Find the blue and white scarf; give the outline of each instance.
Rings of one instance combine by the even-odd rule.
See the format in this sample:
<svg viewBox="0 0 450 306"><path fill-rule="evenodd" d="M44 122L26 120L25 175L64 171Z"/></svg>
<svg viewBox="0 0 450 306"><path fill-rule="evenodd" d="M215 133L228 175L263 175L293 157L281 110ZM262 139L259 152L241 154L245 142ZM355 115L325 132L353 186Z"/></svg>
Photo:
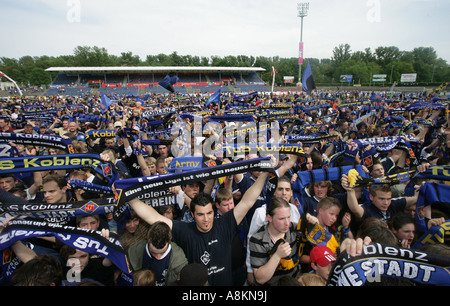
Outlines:
<svg viewBox="0 0 450 306"><path fill-rule="evenodd" d="M426 253L416 250L405 249L384 245L377 243L373 243L367 246L363 246L362 254L354 257L352 257L345 252L339 256L334 264L327 281L327 286L362 286L369 282L381 282L383 277L391 277L410 281L422 284L442 286L450 286L450 280L448 267L450 267L450 257L439 254Z"/></svg>
<svg viewBox="0 0 450 306"><path fill-rule="evenodd" d="M4 250L8 248L16 242L27 238L48 236L57 238L60 241L76 249L84 251L90 254L96 254L109 259L115 266L121 270L125 281L124 284L131 286L133 283L133 278L132 271L125 252L119 240L115 238L111 237L107 239L101 235L101 232L92 230L73 227L65 225L53 224L41 221L21 220L11 220L0 235L0 250Z"/></svg>

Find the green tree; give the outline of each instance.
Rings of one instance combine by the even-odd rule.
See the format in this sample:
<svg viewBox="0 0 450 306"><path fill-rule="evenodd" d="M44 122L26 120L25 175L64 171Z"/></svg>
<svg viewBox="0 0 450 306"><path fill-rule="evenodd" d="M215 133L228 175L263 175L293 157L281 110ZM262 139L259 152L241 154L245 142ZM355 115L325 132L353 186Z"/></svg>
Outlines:
<svg viewBox="0 0 450 306"><path fill-rule="evenodd" d="M74 65L82 67L91 66L110 66L114 65L114 62L110 56L105 48L101 48L96 46L92 47L86 46L77 46L74 51Z"/></svg>
<svg viewBox="0 0 450 306"><path fill-rule="evenodd" d="M398 47L392 46L390 47L380 47L376 48L374 53L375 59L378 65L382 67L387 67L393 63L393 62L398 60L401 56L401 52Z"/></svg>
<svg viewBox="0 0 450 306"><path fill-rule="evenodd" d="M138 55L133 55L132 52L128 51L130 52L122 52L120 57L118 58L118 62L120 66L139 66L141 62L141 61Z"/></svg>
<svg viewBox="0 0 450 306"><path fill-rule="evenodd" d="M48 73L43 69L38 67L34 67L36 68L33 68L30 74L30 78L29 79L30 85L35 86L46 85L50 84L50 77Z"/></svg>
<svg viewBox="0 0 450 306"><path fill-rule="evenodd" d="M341 44L333 49L333 54L332 58L331 58L335 65L338 66L343 62L349 60L351 57L351 48L349 44Z"/></svg>

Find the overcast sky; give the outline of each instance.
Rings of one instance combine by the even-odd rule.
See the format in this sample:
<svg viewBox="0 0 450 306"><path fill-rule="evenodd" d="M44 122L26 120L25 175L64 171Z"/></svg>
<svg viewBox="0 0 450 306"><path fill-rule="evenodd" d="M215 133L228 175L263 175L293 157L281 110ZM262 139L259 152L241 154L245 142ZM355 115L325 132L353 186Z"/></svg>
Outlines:
<svg viewBox="0 0 450 306"><path fill-rule="evenodd" d="M105 47L111 55L129 51L145 60L146 55L169 54L175 51L180 55L217 56L235 55L297 57L300 38L301 20L297 15L297 1L289 0L166 0L162 1L146 0L136 1L96 0L0 0L0 25L2 29L0 56L16 58L27 55L36 56L47 55L51 56L72 55L76 45ZM309 0L308 16L304 18L303 34L304 56L314 58L330 58L334 47L347 42L353 51L362 51L369 46L373 50L379 46L396 46L401 50L410 51L416 47L434 47L438 56L450 63L450 40L448 36L450 21L447 15L450 10L450 1L446 0Z"/></svg>

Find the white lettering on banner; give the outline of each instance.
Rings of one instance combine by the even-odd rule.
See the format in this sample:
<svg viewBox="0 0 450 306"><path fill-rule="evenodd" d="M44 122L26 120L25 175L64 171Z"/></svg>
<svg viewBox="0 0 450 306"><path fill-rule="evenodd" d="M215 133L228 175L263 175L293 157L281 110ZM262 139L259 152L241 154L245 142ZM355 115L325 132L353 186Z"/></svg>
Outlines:
<svg viewBox="0 0 450 306"><path fill-rule="evenodd" d="M97 252L102 254L106 256L106 255L110 254L107 252L107 248L108 247L104 246L101 248L100 249L101 244L97 241L90 239L86 237L78 237L73 244L74 246L75 247L80 249L83 250L87 248L95 248Z"/></svg>
<svg viewBox="0 0 450 306"><path fill-rule="evenodd" d="M349 286L361 286L365 281L359 273L363 272L368 282L381 282L381 276L394 277L418 281L425 283L429 281L437 268L428 264L427 254L423 252L412 250L385 246L375 243L363 247L363 255L368 256L372 255L377 257L372 257L365 260L359 260L349 266L346 259L334 268L334 275L330 280L338 285ZM394 256L394 258L390 258L387 256Z"/></svg>

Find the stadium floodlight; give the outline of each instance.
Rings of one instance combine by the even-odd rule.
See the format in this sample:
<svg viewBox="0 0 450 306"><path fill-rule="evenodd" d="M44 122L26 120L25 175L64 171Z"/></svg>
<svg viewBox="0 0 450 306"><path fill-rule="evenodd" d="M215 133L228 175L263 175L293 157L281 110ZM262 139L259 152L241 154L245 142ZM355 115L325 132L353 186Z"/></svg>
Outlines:
<svg viewBox="0 0 450 306"><path fill-rule="evenodd" d="M297 5L298 15L301 19L301 28L300 35L299 54L299 79L298 83L301 84L301 71L303 60L303 18L307 16L309 8L309 3L298 3Z"/></svg>
<svg viewBox="0 0 450 306"><path fill-rule="evenodd" d="M298 17L306 17L309 9L309 3L298 3L297 7L298 11Z"/></svg>

